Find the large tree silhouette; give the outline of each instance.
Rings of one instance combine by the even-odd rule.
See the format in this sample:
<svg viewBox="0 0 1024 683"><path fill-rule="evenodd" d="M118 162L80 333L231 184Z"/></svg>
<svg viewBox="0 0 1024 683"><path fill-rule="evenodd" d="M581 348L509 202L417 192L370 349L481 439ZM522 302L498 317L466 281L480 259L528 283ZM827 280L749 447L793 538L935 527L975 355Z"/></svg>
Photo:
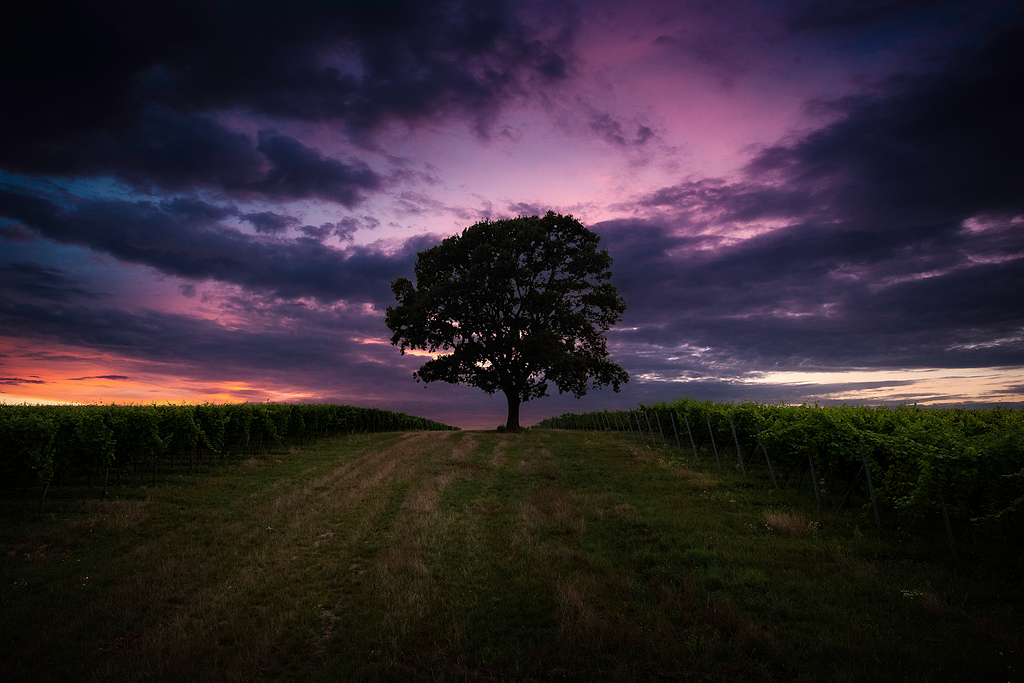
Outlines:
<svg viewBox="0 0 1024 683"><path fill-rule="evenodd" d="M628 378L626 371L608 359L606 331L621 319L626 305L610 280L612 260L606 249L598 249L600 238L570 215L564 216L549 211L546 215L480 222L418 254L415 266L416 286L406 278L397 278L391 285L399 306L387 308L385 323L393 333L391 342L405 350L450 351L425 363L413 374L418 380L468 384L491 394L501 390L508 400L507 429L518 429L520 403L548 395L548 383L579 398L589 389L610 384L615 392Z"/></svg>

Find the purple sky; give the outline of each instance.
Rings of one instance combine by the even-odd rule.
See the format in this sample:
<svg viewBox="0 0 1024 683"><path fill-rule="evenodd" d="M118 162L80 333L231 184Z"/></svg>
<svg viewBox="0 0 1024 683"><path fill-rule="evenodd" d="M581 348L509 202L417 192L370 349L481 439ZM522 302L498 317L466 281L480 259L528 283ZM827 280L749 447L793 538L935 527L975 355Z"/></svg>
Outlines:
<svg viewBox="0 0 1024 683"><path fill-rule="evenodd" d="M434 2L175 2L23 3L0 29L0 401L332 401L404 411L469 428L494 428L505 416L504 397L461 386L416 384L411 374L423 359L398 353L382 320L394 277L411 276L415 254L479 220L553 211L572 214L601 236L629 311L609 336L610 353L632 376L621 392L593 391L580 401L558 394L522 405L524 425L557 413L693 396L700 399L810 402L963 404L1024 403L1024 13L1019 2L842 1L838 2Z"/></svg>

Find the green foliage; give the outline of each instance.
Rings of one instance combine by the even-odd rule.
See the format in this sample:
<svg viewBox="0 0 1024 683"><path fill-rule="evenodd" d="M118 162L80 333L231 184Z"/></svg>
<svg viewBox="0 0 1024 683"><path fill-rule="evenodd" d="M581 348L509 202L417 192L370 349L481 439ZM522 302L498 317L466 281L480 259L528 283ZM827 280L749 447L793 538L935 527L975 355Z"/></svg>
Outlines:
<svg viewBox="0 0 1024 683"><path fill-rule="evenodd" d="M52 448L57 429L53 421L45 415L24 411L5 414L0 422L0 452L7 454L2 464L4 475L17 481L34 480L42 485L49 482L53 475L53 465Z"/></svg>
<svg viewBox="0 0 1024 683"><path fill-rule="evenodd" d="M894 408L859 406L789 406L752 403L730 404L685 398L641 407L636 411L606 411L550 418L539 425L547 427L631 431L640 426L639 436L653 444L676 443L669 426L674 419L681 449L691 446L684 425L688 423L698 443L712 443L735 458L744 457L746 467L763 465L762 447L770 454L775 473L790 476L813 463L819 478L852 486L852 491L867 493L862 470L867 460L878 502L898 514L919 515L939 510L940 493L953 520L977 530L1010 532L1024 521L1024 411L1008 409L931 409L905 404ZM666 437L657 431L659 422Z"/></svg>
<svg viewBox="0 0 1024 683"><path fill-rule="evenodd" d="M54 406L0 405L0 487L8 489L49 482L52 478L117 468L117 475L124 467L155 469L161 461L223 456L229 453L257 453L272 448L337 434L406 430L446 430L455 428L425 419L378 409L336 405L237 404L227 405L201 404L197 405Z"/></svg>
<svg viewBox="0 0 1024 683"><path fill-rule="evenodd" d="M86 467L109 467L114 464L116 441L110 419L111 410L99 407L93 409L73 408L74 416L78 418L75 426L76 448L71 454L69 465L76 464Z"/></svg>
<svg viewBox="0 0 1024 683"><path fill-rule="evenodd" d="M548 395L548 382L580 398L589 389L610 384L615 391L629 378L624 370L608 359L605 332L622 317L626 304L610 281L612 260L606 249L598 249L600 238L572 217L549 212L542 218L537 216L477 223L437 246L419 253L415 267L416 284L402 277L391 284L399 306L387 308L385 322L393 334L391 341L402 350L451 351L429 361L413 374L419 382L465 383L491 394L500 390L509 400L508 429L518 429L518 404Z"/></svg>

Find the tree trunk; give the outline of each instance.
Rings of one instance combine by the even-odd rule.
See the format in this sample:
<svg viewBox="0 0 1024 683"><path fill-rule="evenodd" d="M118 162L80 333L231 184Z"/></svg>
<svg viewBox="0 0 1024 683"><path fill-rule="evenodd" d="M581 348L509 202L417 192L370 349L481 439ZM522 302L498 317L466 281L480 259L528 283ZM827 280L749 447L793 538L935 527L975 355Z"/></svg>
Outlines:
<svg viewBox="0 0 1024 683"><path fill-rule="evenodd" d="M508 416L505 424L506 430L513 431L517 431L520 429L519 420L519 411L521 402L517 393L505 392L508 404Z"/></svg>

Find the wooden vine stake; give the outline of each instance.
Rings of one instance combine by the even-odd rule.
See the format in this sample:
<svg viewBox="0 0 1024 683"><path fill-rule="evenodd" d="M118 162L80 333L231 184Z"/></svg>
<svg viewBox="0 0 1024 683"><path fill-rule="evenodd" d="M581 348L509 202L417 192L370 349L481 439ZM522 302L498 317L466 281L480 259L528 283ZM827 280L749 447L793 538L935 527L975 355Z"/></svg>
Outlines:
<svg viewBox="0 0 1024 683"><path fill-rule="evenodd" d="M952 554L959 572L961 567L956 544L951 525L946 504L941 485L938 488L938 495L944 523L946 528L948 538Z"/></svg>
<svg viewBox="0 0 1024 683"><path fill-rule="evenodd" d="M640 438L642 445L647 445L642 431L642 427L638 414L637 419L637 433Z"/></svg>
<svg viewBox="0 0 1024 683"><path fill-rule="evenodd" d="M663 446L667 446L667 440L664 433L662 426L660 423L660 418L657 410L655 410L656 421L659 428L659 432L662 436L663 440ZM652 434L653 437L653 431Z"/></svg>
<svg viewBox="0 0 1024 683"><path fill-rule="evenodd" d="M40 515L42 514L43 504L45 500L51 481L47 481L42 496L40 500L38 514Z"/></svg>
<svg viewBox="0 0 1024 683"><path fill-rule="evenodd" d="M864 449L863 441L861 438L860 443L860 447L867 484L873 507L877 530L881 531L880 517L872 482L869 464Z"/></svg>
<svg viewBox="0 0 1024 683"><path fill-rule="evenodd" d="M733 419L730 417L730 424L734 438L734 440L743 476L746 477L745 465L743 460L741 451Z"/></svg>
<svg viewBox="0 0 1024 683"><path fill-rule="evenodd" d="M649 419L649 414L644 409L643 413L646 421L648 425L648 428L651 434L652 440L652 449L656 445L656 441L652 425Z"/></svg>
<svg viewBox="0 0 1024 683"><path fill-rule="evenodd" d="M708 414L706 414L706 418L707 424L709 430L709 434L711 442L718 466L721 471L722 468L721 461L718 453L716 444L714 439L713 430L710 422L710 418Z"/></svg>
<svg viewBox="0 0 1024 683"><path fill-rule="evenodd" d="M812 456L808 454L808 459L810 467L811 478L814 491L816 499L817 507L820 509L821 504L820 497L818 482L815 471Z"/></svg>
<svg viewBox="0 0 1024 683"><path fill-rule="evenodd" d="M680 453L682 452L681 445L678 433L674 419L674 411L669 411L670 419L675 437L677 442L677 447Z"/></svg>
<svg viewBox="0 0 1024 683"><path fill-rule="evenodd" d="M694 454L695 462L698 462L698 455L691 429L688 421L688 417L684 412L684 420L687 428L688 434Z"/></svg>
<svg viewBox="0 0 1024 683"><path fill-rule="evenodd" d="M776 490L779 488L777 484L776 478L765 446L760 431L759 426L755 425L756 430L759 442L761 446L774 486Z"/></svg>

